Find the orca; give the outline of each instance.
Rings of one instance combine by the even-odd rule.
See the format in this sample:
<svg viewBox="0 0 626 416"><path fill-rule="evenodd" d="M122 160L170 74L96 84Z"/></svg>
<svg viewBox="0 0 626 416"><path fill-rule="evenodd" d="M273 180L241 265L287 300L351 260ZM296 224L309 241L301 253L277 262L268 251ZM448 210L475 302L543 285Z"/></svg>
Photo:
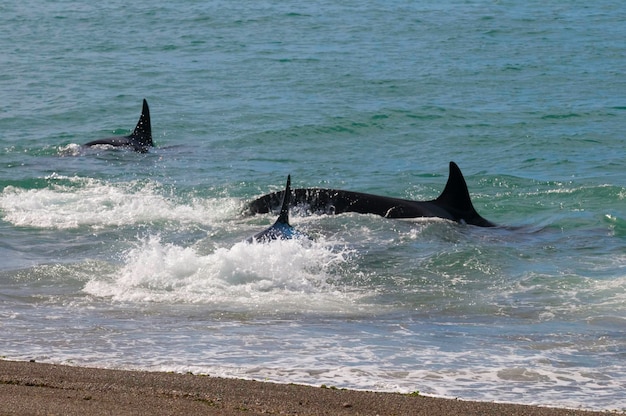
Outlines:
<svg viewBox="0 0 626 416"><path fill-rule="evenodd" d="M290 239L302 236L302 234L293 228L289 223L289 211L292 195L290 185L291 180L288 174L285 190L282 192L279 217L272 226L248 239L247 243L258 242L263 243L275 240L283 240Z"/></svg>
<svg viewBox="0 0 626 416"><path fill-rule="evenodd" d="M389 218L403 219L425 217L435 217L482 227L495 227L495 224L479 215L472 204L466 182L459 168L456 163L450 162L449 167L450 171L448 180L442 193L436 199L427 201L417 201L342 190L317 188L308 188L292 189L291 194L291 199L295 205L302 205L313 213L336 214L351 212L363 214L374 214ZM260 197L247 204L246 208L247 214L267 213L275 210L282 199L285 191L281 191L268 194Z"/></svg>
<svg viewBox="0 0 626 416"><path fill-rule="evenodd" d="M92 141L85 144L82 146L89 147L100 145L105 145L123 148L128 148L141 153L146 153L150 147L154 146L152 138L150 114L148 105L146 100L144 98L142 112L134 131L130 135L105 138Z"/></svg>

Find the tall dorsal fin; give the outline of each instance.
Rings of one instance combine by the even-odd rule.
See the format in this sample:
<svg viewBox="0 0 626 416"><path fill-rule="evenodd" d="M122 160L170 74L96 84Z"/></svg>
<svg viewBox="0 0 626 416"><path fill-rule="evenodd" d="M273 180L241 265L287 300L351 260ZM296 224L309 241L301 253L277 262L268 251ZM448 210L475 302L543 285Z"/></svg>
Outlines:
<svg viewBox="0 0 626 416"><path fill-rule="evenodd" d="M470 197L466 182L459 167L455 162L451 161L449 165L449 177L445 187L441 194L436 200L440 204L452 207L463 211L474 210Z"/></svg>
<svg viewBox="0 0 626 416"><path fill-rule="evenodd" d="M153 143L151 129L151 121L149 109L146 99L144 97L143 102L142 112L137 124L133 132L129 137L130 139L135 140L143 147L148 147L153 146Z"/></svg>
<svg viewBox="0 0 626 416"><path fill-rule="evenodd" d="M282 201L280 214L276 222L276 223L280 223L289 225L289 210L291 199L290 179L290 175L288 175L286 186L283 195L283 199Z"/></svg>
<svg viewBox="0 0 626 416"><path fill-rule="evenodd" d="M469 224L477 225L487 227L496 225L480 216L475 209L472 203L465 179L460 169L456 163L451 161L449 166L449 178L443 191L440 195L434 202L444 207L456 216L458 221L464 221Z"/></svg>

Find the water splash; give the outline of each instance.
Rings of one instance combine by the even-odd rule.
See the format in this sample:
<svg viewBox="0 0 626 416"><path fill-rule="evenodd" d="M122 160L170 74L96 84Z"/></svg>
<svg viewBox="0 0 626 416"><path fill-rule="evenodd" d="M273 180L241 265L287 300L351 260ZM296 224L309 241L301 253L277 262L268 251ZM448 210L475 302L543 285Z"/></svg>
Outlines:
<svg viewBox="0 0 626 416"><path fill-rule="evenodd" d="M305 244L297 240L276 241L269 244L250 244L243 242L205 254L193 247L182 247L174 244L162 242L159 236L150 236L124 254L122 267L111 275L104 277L96 276L86 284L84 291L89 294L102 297L109 297L116 301L133 302L203 303L212 305L214 309L264 312L343 311L349 312L354 310L359 294L355 292L348 294L340 282L343 276L338 272L348 265L353 254L350 250L313 242Z"/></svg>
<svg viewBox="0 0 626 416"><path fill-rule="evenodd" d="M51 176L49 186L42 189L25 189L20 187L8 186L0 193L0 207L4 214L4 220L16 226L52 229L71 229L85 226L93 228L165 222L175 222L179 224L207 224L221 220L238 209L240 202L231 198L202 199L192 198L184 202L168 196L161 186L152 181L135 181L124 183L107 183L97 179Z"/></svg>

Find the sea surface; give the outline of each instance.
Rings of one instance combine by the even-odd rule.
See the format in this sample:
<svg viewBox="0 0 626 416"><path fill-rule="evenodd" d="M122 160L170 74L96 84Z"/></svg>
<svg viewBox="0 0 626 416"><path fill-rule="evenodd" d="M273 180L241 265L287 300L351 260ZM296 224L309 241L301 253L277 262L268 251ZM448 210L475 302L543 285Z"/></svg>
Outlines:
<svg viewBox="0 0 626 416"><path fill-rule="evenodd" d="M110 368L184 372L307 385L419 394L462 399L625 411L626 396L626 6L618 0L442 1L131 1L0 1L0 358ZM437 198L446 183L450 160L460 165L478 213L501 226L483 228L436 219L392 220L368 214L312 215L292 209L291 224L312 239L250 245L242 241L273 223L275 215L244 216L245 202L283 187L289 173L294 187L329 187L418 200ZM155 148L144 154L118 149L80 147L81 142L130 133L139 118L143 97L150 105Z"/></svg>

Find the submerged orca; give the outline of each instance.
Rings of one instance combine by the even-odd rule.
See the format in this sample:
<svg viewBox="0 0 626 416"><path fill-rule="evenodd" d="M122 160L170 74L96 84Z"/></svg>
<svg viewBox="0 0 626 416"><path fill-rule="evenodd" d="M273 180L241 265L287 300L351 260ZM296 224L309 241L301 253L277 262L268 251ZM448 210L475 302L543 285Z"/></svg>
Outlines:
<svg viewBox="0 0 626 416"><path fill-rule="evenodd" d="M155 146L153 144L151 129L151 123L149 109L146 99L144 98L142 112L134 131L129 136L119 136L94 140L83 145L89 147L97 145L106 145L116 147L121 147L133 149L134 151L144 153L148 151L149 147Z"/></svg>
<svg viewBox="0 0 626 416"><path fill-rule="evenodd" d="M248 239L247 242L268 242L274 240L285 239L289 239L303 235L295 230L289 223L289 209L292 195L290 185L290 176L289 174L285 189L282 193L280 208L280 213L278 218L272 226Z"/></svg>
<svg viewBox="0 0 626 416"><path fill-rule="evenodd" d="M388 218L403 218L436 217L483 227L493 227L495 224L481 217L473 207L465 180L458 166L454 162L450 162L450 173L446 186L438 198L428 201L416 201L341 190L316 188L295 189L291 191L291 197L295 205L304 205L313 212L319 212L329 214L338 214L348 212L379 215ZM269 193L247 204L247 210L250 214L265 213L275 210L283 197L285 191Z"/></svg>

